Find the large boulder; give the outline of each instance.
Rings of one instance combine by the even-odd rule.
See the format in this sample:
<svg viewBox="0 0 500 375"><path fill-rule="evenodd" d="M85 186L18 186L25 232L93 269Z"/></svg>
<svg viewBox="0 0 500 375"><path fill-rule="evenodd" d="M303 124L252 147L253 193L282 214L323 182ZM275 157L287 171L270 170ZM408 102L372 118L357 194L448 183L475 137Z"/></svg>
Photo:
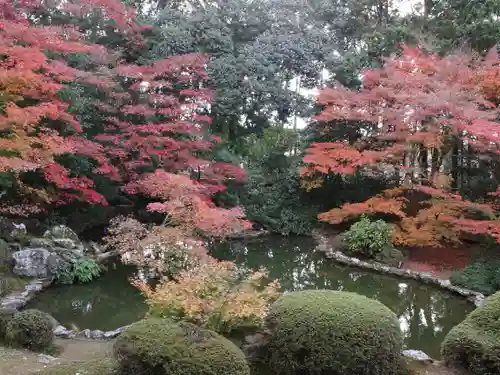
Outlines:
<svg viewBox="0 0 500 375"><path fill-rule="evenodd" d="M43 237L36 237L30 238L28 246L13 253L14 267L13 271L16 275L21 276L39 278L52 278L60 271L68 268L72 262L85 254L85 246L74 231L63 225L58 225L51 228L44 233Z"/></svg>
<svg viewBox="0 0 500 375"><path fill-rule="evenodd" d="M44 248L28 248L12 253L12 255L15 264L13 269L13 273L19 276L37 278L43 279L55 277L62 270L66 269L81 256L79 253L64 249Z"/></svg>
<svg viewBox="0 0 500 375"><path fill-rule="evenodd" d="M20 276L38 278L45 278L49 277L50 273L48 265L50 256L51 254L49 250L41 248L28 248L28 249L17 251L12 256L15 262L15 265L13 271L16 275Z"/></svg>
<svg viewBox="0 0 500 375"><path fill-rule="evenodd" d="M120 368L120 374L129 375L250 375L250 369L243 353L235 344L216 333L185 322L175 323L171 321L157 318L149 318L133 324L115 341L114 352Z"/></svg>
<svg viewBox="0 0 500 375"><path fill-rule="evenodd" d="M278 375L314 375L318 374L339 375L397 375L401 368L402 335L397 317L391 310L379 302L354 293L325 290L309 290L285 294L274 303L266 319L266 326L270 334L268 341L261 354L261 359L270 365L271 370Z"/></svg>
<svg viewBox="0 0 500 375"><path fill-rule="evenodd" d="M462 367L468 370L471 375L496 375L500 374L500 291L486 299L483 305L469 314L466 319L452 329L446 336L441 347L442 356L447 364Z"/></svg>
<svg viewBox="0 0 500 375"><path fill-rule="evenodd" d="M82 242L74 231L68 227L63 225L56 225L45 232L42 239L48 241L53 247L57 247L69 250L76 252L83 256L85 248Z"/></svg>

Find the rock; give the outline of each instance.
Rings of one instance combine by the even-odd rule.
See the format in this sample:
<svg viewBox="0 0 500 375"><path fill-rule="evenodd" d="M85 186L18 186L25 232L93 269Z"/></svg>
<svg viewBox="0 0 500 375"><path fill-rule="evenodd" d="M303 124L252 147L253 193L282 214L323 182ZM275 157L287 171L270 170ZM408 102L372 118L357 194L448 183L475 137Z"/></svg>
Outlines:
<svg viewBox="0 0 500 375"><path fill-rule="evenodd" d="M124 326L112 331L108 331L103 333L103 337L107 339L108 339L116 337L125 331L128 327L129 326Z"/></svg>
<svg viewBox="0 0 500 375"><path fill-rule="evenodd" d="M49 250L41 248L28 248L28 249L17 251L12 256L15 262L15 266L13 271L16 275L21 276L39 278L46 278L50 276L47 264L47 260L51 254Z"/></svg>
<svg viewBox="0 0 500 375"><path fill-rule="evenodd" d="M53 332L55 336L62 338L73 338L76 336L74 331L66 329L64 326L59 325L59 326L54 329Z"/></svg>
<svg viewBox="0 0 500 375"><path fill-rule="evenodd" d="M90 331L90 337L93 339L103 339L104 335L104 332L100 330L94 330Z"/></svg>
<svg viewBox="0 0 500 375"><path fill-rule="evenodd" d="M48 249L52 249L53 245L53 243L51 239L35 237L29 239L29 247L36 247Z"/></svg>
<svg viewBox="0 0 500 375"><path fill-rule="evenodd" d="M67 227L62 225L58 225L45 232L42 239L39 239L38 242L41 243L45 242L46 246L54 247L73 251L79 255L83 256L85 247L78 237L74 231Z"/></svg>
<svg viewBox="0 0 500 375"><path fill-rule="evenodd" d="M450 280L446 280L440 279L439 281L439 285L443 287L444 288L445 288L451 285L451 284Z"/></svg>
<svg viewBox="0 0 500 375"><path fill-rule="evenodd" d="M61 270L67 269L70 265L70 260L62 257L59 254L55 253L50 253L49 257L47 258L46 265L48 275L51 277L55 275Z"/></svg>
<svg viewBox="0 0 500 375"><path fill-rule="evenodd" d="M417 350L403 350L402 354L406 357L419 361L431 363L435 361L425 353L423 351Z"/></svg>
<svg viewBox="0 0 500 375"><path fill-rule="evenodd" d="M43 354L39 354L38 357L38 361L41 363L45 364L49 364L57 360L58 359L54 357L49 355Z"/></svg>
<svg viewBox="0 0 500 375"><path fill-rule="evenodd" d="M22 222L17 219L13 219L0 216L0 238L2 238L8 242L18 241L26 238L26 233L34 233L39 232L41 225L40 221L36 219L24 219Z"/></svg>
<svg viewBox="0 0 500 375"><path fill-rule="evenodd" d="M80 240L78 236L73 230L68 227L64 225L56 225L44 233L43 238L54 239L67 239L71 240L75 242L80 242Z"/></svg>
<svg viewBox="0 0 500 375"><path fill-rule="evenodd" d="M262 333L257 333L255 334L249 335L244 338L244 344L242 345L242 349L246 356L250 359L254 359L258 358L261 350L263 348L268 344L270 336Z"/></svg>
<svg viewBox="0 0 500 375"><path fill-rule="evenodd" d="M84 337L88 339L92 338L91 334L91 330L89 329L85 329L76 333L77 337Z"/></svg>
<svg viewBox="0 0 500 375"><path fill-rule="evenodd" d="M93 255L97 255L101 254L105 252L103 248L97 243L93 241L89 241L85 246L85 253Z"/></svg>
<svg viewBox="0 0 500 375"><path fill-rule="evenodd" d="M476 307L480 307L484 304L485 298L486 297L482 294L478 293L479 294L473 295L468 297L468 300L473 303Z"/></svg>
<svg viewBox="0 0 500 375"><path fill-rule="evenodd" d="M263 341L264 339L264 335L260 333L256 333L258 334L249 335L244 338L245 343L248 344L253 345Z"/></svg>
<svg viewBox="0 0 500 375"><path fill-rule="evenodd" d="M69 266L71 262L81 255L79 253L70 250L51 247L53 248L27 248L16 252L12 255L15 264L13 271L16 275L20 276L38 278L42 279L51 278L57 274L57 272Z"/></svg>
<svg viewBox="0 0 500 375"><path fill-rule="evenodd" d="M26 238L27 234L27 229L25 224L23 223L12 223L13 228L9 235L10 238L15 241L21 241Z"/></svg>

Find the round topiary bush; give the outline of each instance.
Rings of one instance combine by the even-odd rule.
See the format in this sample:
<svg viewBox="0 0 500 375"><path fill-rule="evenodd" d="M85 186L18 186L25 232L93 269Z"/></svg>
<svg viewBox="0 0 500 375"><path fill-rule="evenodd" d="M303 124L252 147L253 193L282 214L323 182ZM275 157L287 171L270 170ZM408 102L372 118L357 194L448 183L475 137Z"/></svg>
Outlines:
<svg viewBox="0 0 500 375"><path fill-rule="evenodd" d="M402 335L396 315L382 303L354 293L325 290L309 290L285 294L274 303L266 320L266 325L270 332L269 341L263 351L264 360L276 374L299 375L311 374L318 375L391 375L399 373L402 347Z"/></svg>
<svg viewBox="0 0 500 375"><path fill-rule="evenodd" d="M207 330L186 322L175 323L168 320L156 318L149 318L133 324L116 340L114 347L114 352L120 367L121 374L130 375L250 375L250 370L243 352L231 342L213 331Z"/></svg>
<svg viewBox="0 0 500 375"><path fill-rule="evenodd" d="M472 375L496 375L500 374L500 293L499 291L486 299L484 305L479 307L468 315L466 319L449 331L444 340L441 347L442 357L448 364L463 367L469 371Z"/></svg>
<svg viewBox="0 0 500 375"><path fill-rule="evenodd" d="M52 347L54 338L53 331L53 325L51 317L47 314L38 310L30 309L15 313L11 319L7 322L5 330L5 338L7 343L14 346L19 346L27 348L31 350L44 350Z"/></svg>

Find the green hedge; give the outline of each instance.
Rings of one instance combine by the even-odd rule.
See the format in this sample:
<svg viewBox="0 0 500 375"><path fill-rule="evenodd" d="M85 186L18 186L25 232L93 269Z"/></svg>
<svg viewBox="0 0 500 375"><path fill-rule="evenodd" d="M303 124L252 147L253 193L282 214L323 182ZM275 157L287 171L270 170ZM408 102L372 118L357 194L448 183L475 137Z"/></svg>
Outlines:
<svg viewBox="0 0 500 375"><path fill-rule="evenodd" d="M453 285L455 285L480 292L487 295L491 295L500 289L500 262L496 261L492 262L481 262L472 263L462 270L454 271L450 279Z"/></svg>
<svg viewBox="0 0 500 375"><path fill-rule="evenodd" d="M114 351L122 375L250 375L250 370L243 352L231 342L216 333L185 322L175 323L168 320L153 318L149 318L133 324L115 342Z"/></svg>
<svg viewBox="0 0 500 375"><path fill-rule="evenodd" d="M464 367L473 375L496 375L500 374L500 291L486 299L484 305L478 308L468 315L465 320L456 326L447 334L441 348L442 356L448 364Z"/></svg>
<svg viewBox="0 0 500 375"><path fill-rule="evenodd" d="M384 305L379 302L354 293L325 290L311 290L285 294L274 303L265 323L272 333L270 340L264 351L264 359L277 374L366 375L391 375L399 373L402 345L402 335L396 315Z"/></svg>
<svg viewBox="0 0 500 375"><path fill-rule="evenodd" d="M53 324L50 316L47 314L37 310L30 309L15 313L7 322L5 328L5 340L9 345L24 347L36 351L41 351L52 348L54 343Z"/></svg>

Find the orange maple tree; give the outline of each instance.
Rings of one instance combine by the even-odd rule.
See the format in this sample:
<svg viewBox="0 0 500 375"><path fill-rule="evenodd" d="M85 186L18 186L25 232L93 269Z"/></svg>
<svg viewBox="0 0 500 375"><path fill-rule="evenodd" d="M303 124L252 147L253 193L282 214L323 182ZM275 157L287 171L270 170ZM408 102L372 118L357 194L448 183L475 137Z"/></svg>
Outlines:
<svg viewBox="0 0 500 375"><path fill-rule="evenodd" d="M57 162L57 157L64 154L78 154L83 142L90 144L82 135L81 125L69 108L69 103L61 99L60 92L71 82L102 84L96 73L75 69L66 63L65 57L74 53L86 54L97 62L108 61L107 52L102 46L86 43L84 34L75 25L37 25L32 22L29 15L47 6L43 2L32 0L15 1L1 0L0 5L0 109L0 172L14 177L17 195L13 201L3 199L0 205L0 212L16 215L27 215L43 211L48 206L78 199L91 204L107 204L103 196L95 191L93 182L88 178L71 176L71 172ZM139 29L132 12L127 13L128 8L113 0L83 0L53 3L52 6L60 6L61 11L74 16L99 8L102 13L117 20L117 27L123 29ZM23 174L30 172L41 172L49 186L45 188L34 188L24 183ZM101 159L102 164L107 164L107 160Z"/></svg>
<svg viewBox="0 0 500 375"><path fill-rule="evenodd" d="M216 207L211 200L213 194L224 189L225 180L244 178L243 170L237 166L210 160L210 150L221 140L206 133L210 118L201 111L209 102L211 95L204 87L206 55L198 54L176 56L140 65L132 63L115 50L88 42L85 29L71 19L93 18L103 33L120 34L128 53L134 48L146 48L140 34L149 28L139 24L135 10L118 0L54 0L49 4L35 0L10 1L0 0L0 151L0 172L12 176L16 186L16 196L7 193L0 202L0 212L18 215L27 215L77 200L89 204L107 205L106 199L98 193L90 177L76 175L58 161L60 155L71 154L90 158L94 167L93 172L118 182L126 193L146 195L163 201L149 206L151 210L166 212L173 221L182 217L183 222L206 232L225 233L237 223L243 223L241 209L225 210ZM99 94L93 97L92 112L101 119L96 126L101 133L86 137L69 101L63 101L61 93L71 85L90 89ZM24 182L25 172L33 172L44 177L43 187L33 187ZM86 55L89 62L79 69L66 58L75 54ZM57 12L57 21L39 22L40 17L51 18L51 12Z"/></svg>
<svg viewBox="0 0 500 375"><path fill-rule="evenodd" d="M496 107L500 91L500 61L494 49L484 59L474 59L461 53L443 57L426 53L420 49L403 46L401 55L388 58L382 68L365 71L363 77L363 87L357 92L338 85L321 91L318 101L324 109L315 119L318 123L357 122L364 125L358 131L360 136L354 141L344 140L314 143L307 150L304 158L305 166L301 172L305 179L314 179L320 174L337 173L348 175L356 173L375 174L395 177L400 185L360 203L350 203L319 215L320 220L334 224L354 219L362 214L390 216L397 225L393 240L398 244L414 246L439 246L444 243L458 243L465 233L491 236L500 241L500 221L495 218L495 201L479 204L469 202L452 189L453 178L447 158L459 140L481 157L496 158L500 150Z"/></svg>

